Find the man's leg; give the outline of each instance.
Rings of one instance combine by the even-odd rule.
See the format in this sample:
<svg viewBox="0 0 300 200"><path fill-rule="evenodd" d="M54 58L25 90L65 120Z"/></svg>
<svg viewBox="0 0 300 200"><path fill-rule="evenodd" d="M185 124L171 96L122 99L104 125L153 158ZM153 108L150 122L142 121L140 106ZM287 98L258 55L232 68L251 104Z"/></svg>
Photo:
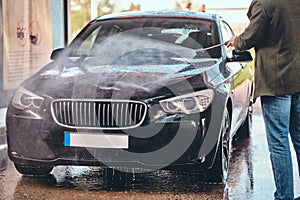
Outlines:
<svg viewBox="0 0 300 200"><path fill-rule="evenodd" d="M262 111L265 123L268 144L272 166L274 178L275 179L276 191L274 195L276 200L282 200L280 199L289 200L294 200L293 175L292 162L289 143L289 126L291 106L291 95L286 96L277 96L273 97L269 96L265 96L261 97Z"/></svg>
<svg viewBox="0 0 300 200"><path fill-rule="evenodd" d="M300 93L297 94L292 96L292 103L291 114L290 127L290 131L291 137L296 154L298 166L299 178L300 176Z"/></svg>

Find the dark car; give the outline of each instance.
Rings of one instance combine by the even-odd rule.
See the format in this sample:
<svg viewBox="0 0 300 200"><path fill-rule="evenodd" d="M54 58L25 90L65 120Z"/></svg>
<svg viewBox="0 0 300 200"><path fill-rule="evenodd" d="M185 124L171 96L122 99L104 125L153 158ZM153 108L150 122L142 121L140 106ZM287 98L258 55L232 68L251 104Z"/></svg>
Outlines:
<svg viewBox="0 0 300 200"><path fill-rule="evenodd" d="M51 56L53 61L22 83L15 93L8 107L6 121L9 156L20 173L30 175L46 175L57 165L73 165L104 166L128 172L128 169L144 169L148 171L164 169L186 170L206 173L207 180L226 181L232 138L249 136L251 129L251 116L253 85L253 71L249 63L252 59L250 52L236 52L232 49L227 49L224 45L233 34L232 29L220 16L213 14L178 11L159 11L155 12L129 12L103 16L89 22L67 48L54 50Z"/></svg>

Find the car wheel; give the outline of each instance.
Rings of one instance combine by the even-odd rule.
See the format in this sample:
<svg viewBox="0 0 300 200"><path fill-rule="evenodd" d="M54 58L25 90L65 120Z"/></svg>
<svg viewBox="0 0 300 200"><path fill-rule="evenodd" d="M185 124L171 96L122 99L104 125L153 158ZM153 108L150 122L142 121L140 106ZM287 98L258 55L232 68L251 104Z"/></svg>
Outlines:
<svg viewBox="0 0 300 200"><path fill-rule="evenodd" d="M227 109L225 109L223 118L222 127L222 134L220 139L220 143L218 145L217 155L216 155L214 163L212 169L209 170L207 177L208 181L211 182L225 183L227 180L228 174L230 146L230 136L231 120Z"/></svg>
<svg viewBox="0 0 300 200"><path fill-rule="evenodd" d="M49 166L39 166L27 165L23 165L15 164L15 166L18 172L25 175L39 176L43 176L47 175L52 171L53 167Z"/></svg>
<svg viewBox="0 0 300 200"><path fill-rule="evenodd" d="M248 108L248 112L246 118L244 122L240 127L237 132L236 135L235 139L244 139L250 137L250 136L252 132L252 112L253 108L252 103Z"/></svg>

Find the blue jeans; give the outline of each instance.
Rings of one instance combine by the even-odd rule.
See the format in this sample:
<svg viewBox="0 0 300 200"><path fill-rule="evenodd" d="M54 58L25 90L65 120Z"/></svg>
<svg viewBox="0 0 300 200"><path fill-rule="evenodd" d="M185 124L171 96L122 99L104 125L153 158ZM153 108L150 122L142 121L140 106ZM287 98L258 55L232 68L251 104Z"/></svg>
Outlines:
<svg viewBox="0 0 300 200"><path fill-rule="evenodd" d="M275 200L294 200L294 188L293 169L289 141L289 133L291 138L295 152L296 152L299 172L299 176L300 174L300 102L300 93L294 95L274 96L262 96L261 99L262 111L265 123L268 145L276 188L276 192L274 194Z"/></svg>

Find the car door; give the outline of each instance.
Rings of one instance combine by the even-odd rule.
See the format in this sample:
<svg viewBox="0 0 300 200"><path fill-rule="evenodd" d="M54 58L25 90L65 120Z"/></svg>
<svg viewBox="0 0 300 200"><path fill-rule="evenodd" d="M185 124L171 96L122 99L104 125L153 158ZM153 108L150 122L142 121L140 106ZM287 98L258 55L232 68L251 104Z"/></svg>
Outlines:
<svg viewBox="0 0 300 200"><path fill-rule="evenodd" d="M232 132L236 131L246 116L250 97L252 80L251 75L252 73L249 72L249 67L246 63L238 62L228 62L226 67L234 73L233 79L233 83L230 93L231 91L233 99L232 118ZM225 21L221 21L221 29L222 33L223 41L229 41L234 34L231 28ZM232 57L232 48L226 48L226 53L229 58Z"/></svg>

